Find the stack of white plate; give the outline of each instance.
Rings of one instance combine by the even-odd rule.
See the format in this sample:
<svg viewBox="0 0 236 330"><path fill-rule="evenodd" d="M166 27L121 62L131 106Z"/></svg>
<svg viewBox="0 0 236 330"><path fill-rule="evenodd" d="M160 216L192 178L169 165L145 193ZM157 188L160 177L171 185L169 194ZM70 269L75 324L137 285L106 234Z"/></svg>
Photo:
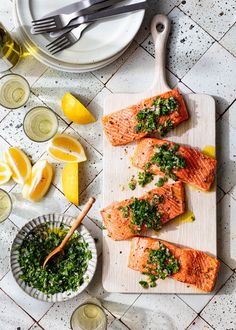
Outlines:
<svg viewBox="0 0 236 330"><path fill-rule="evenodd" d="M20 40L31 54L44 64L58 70L70 72L85 72L99 69L115 61L129 46L139 29L144 16L144 10L140 10L136 12L121 15L91 24L84 32L81 38L77 43L63 51L54 55L50 54L46 47L47 44L53 40L48 34L31 35L31 21L48 15L51 12L70 4L76 2L76 0L59 0L55 1L45 0L14 0L14 17L18 35ZM137 0L127 0L125 4L137 3Z"/></svg>

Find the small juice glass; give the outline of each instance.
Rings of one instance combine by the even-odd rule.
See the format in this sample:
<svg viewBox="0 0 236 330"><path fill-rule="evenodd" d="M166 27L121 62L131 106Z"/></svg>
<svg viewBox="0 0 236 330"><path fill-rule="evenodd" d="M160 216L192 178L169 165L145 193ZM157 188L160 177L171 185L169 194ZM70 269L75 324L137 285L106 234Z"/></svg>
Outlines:
<svg viewBox="0 0 236 330"><path fill-rule="evenodd" d="M93 299L90 301L88 301L82 304L76 308L71 317L70 323L71 327L72 330L106 330L107 328L107 318L105 313L98 300Z"/></svg>
<svg viewBox="0 0 236 330"><path fill-rule="evenodd" d="M30 94L30 87L26 79L23 77L17 74L7 74L0 78L0 104L4 107L10 109L16 109L22 106L28 101Z"/></svg>
<svg viewBox="0 0 236 330"><path fill-rule="evenodd" d="M45 142L51 139L57 132L59 123L58 124L58 119L55 113L49 108L41 106L37 106L37 107L31 109L25 116L23 122L23 127L24 131L28 138L34 141L35 142Z"/></svg>
<svg viewBox="0 0 236 330"><path fill-rule="evenodd" d="M10 196L5 190L1 189L0 190L0 223L4 221L8 218L11 213L12 209L12 200Z"/></svg>

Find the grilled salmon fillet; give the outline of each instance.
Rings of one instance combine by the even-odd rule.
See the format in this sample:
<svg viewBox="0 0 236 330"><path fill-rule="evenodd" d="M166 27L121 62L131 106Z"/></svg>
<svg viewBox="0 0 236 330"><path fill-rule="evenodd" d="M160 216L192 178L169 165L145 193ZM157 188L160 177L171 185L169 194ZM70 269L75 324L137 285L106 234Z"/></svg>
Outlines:
<svg viewBox="0 0 236 330"><path fill-rule="evenodd" d="M101 210L101 214L106 228L110 237L115 240L124 240L137 235L137 233L141 235L147 231L147 227L144 223L141 228L140 232L138 232L138 227L131 222L132 215L130 210L125 218L124 212L124 208L128 206L132 203L134 199L132 198L119 202L115 203ZM177 182L173 184L168 184L162 187L153 189L138 199L139 200L147 200L153 203L153 198L156 196L162 196L162 201L156 201L155 204L158 211L161 215L160 222L161 220L161 225L165 223L179 215L185 212L185 198L184 187L182 182Z"/></svg>
<svg viewBox="0 0 236 330"><path fill-rule="evenodd" d="M102 122L104 131L108 139L113 146L117 146L127 144L135 140L137 140L145 136L151 132L136 132L135 129L138 123L137 118L137 114L142 110L151 108L157 96L156 96L143 100L139 103L126 108L107 115L102 118ZM180 123L188 118L188 114L183 98L177 89L159 95L159 97L164 98L174 97L177 101L179 105L178 109L166 116L161 116L159 120L159 124L162 125L168 120L171 120L173 127L177 126Z"/></svg>
<svg viewBox="0 0 236 330"><path fill-rule="evenodd" d="M198 149L184 146L179 146L178 153L185 159L186 163L186 167L173 172L181 181L182 181L190 184L202 190L207 191L209 190L214 180L216 172L216 167L217 161L214 159L202 153ZM160 146L164 144L171 146L175 145L175 143L169 141L161 140L154 138L144 138L139 142L137 147L132 158L132 163L133 165L142 169L145 169L145 165L149 163L155 153L155 146ZM149 169L149 171L155 174L164 175L164 174L156 164L152 164Z"/></svg>
<svg viewBox="0 0 236 330"><path fill-rule="evenodd" d="M180 263L180 267L179 271L171 276L173 278L178 281L193 285L202 290L210 293L213 289L215 284L220 263L217 259L203 252L188 248L181 248L168 242L146 237L134 237L131 242L131 248L128 263L128 267L141 273L148 272L147 268L150 250L158 250L160 243L164 244L179 262ZM150 272L155 275L154 271Z"/></svg>

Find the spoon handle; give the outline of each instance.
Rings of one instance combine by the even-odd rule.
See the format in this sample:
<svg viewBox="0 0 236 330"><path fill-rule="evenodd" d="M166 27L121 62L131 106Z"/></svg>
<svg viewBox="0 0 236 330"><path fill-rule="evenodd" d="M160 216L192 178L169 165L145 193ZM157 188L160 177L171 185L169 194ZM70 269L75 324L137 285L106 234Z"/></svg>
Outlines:
<svg viewBox="0 0 236 330"><path fill-rule="evenodd" d="M84 218L87 214L91 208L95 201L95 199L94 197L90 197L88 201L85 205L83 209L77 218L74 222L72 226L67 234L61 243L59 247L61 249L65 248L64 247L71 237L76 229L78 228Z"/></svg>

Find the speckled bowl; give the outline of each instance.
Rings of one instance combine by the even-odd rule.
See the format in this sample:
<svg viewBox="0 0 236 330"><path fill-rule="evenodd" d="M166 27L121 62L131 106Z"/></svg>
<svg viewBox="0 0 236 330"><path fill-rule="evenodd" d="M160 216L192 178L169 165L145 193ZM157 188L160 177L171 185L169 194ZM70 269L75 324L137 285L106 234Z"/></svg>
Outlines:
<svg viewBox="0 0 236 330"><path fill-rule="evenodd" d="M62 222L66 226L70 226L74 223L74 218L63 214L50 214L46 215L40 216L30 221L20 229L15 238L12 245L10 259L11 268L13 276L18 284L26 293L35 298L47 302L59 302L68 300L75 297L85 289L91 281L95 272L97 263L97 253L95 243L92 237L89 232L85 226L81 224L78 231L83 239L88 243L88 247L92 253L92 259L88 261L88 266L87 270L84 275L86 279L82 285L75 291L68 291L60 293L52 294L46 294L42 292L35 288L29 287L25 282L20 279L20 276L22 273L18 260L19 253L18 249L28 234L37 227L47 223L50 228L59 228Z"/></svg>

